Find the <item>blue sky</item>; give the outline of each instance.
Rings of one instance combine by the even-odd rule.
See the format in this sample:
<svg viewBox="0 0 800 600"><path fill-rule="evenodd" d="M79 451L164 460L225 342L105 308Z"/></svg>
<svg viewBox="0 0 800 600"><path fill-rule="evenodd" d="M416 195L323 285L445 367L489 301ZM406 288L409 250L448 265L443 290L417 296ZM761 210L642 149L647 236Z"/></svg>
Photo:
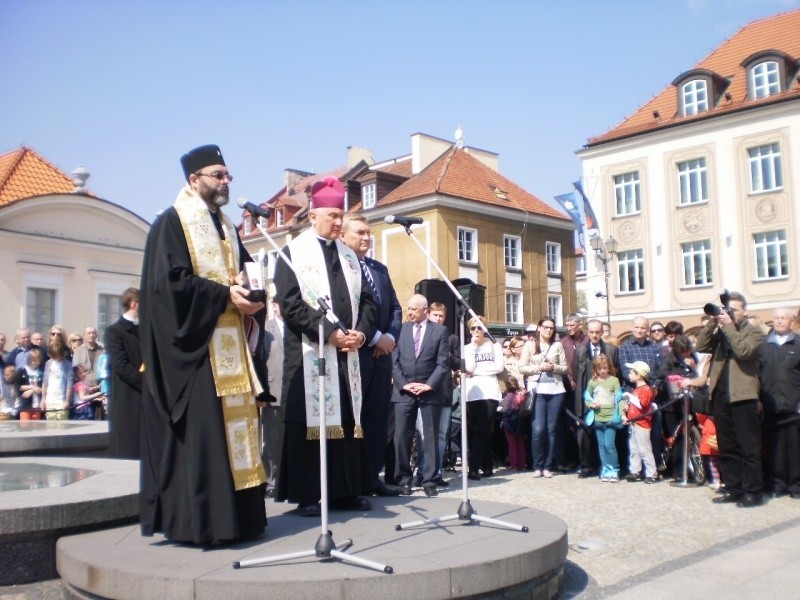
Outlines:
<svg viewBox="0 0 800 600"><path fill-rule="evenodd" d="M281 188L284 167L320 172L344 164L348 145L367 147L378 161L410 152L410 136L418 131L451 140L458 124L463 127L465 144L500 153L500 172L546 201L569 190L582 171L575 153L589 137L606 132L750 21L800 7L800 0L524 1L249 1L223 2L72 0L1 0L0 11L0 153L28 145L67 172L81 164L92 173L88 185L96 194L151 219L159 208L170 205L183 181L178 159L184 151L204 143L219 143L234 179L231 196L261 203ZM225 210L238 218L238 208Z"/></svg>

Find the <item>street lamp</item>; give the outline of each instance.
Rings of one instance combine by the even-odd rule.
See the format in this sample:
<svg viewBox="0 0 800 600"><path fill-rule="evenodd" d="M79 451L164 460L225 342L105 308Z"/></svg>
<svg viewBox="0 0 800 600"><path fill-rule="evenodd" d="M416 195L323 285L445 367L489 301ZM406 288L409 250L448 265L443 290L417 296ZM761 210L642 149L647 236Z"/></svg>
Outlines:
<svg viewBox="0 0 800 600"><path fill-rule="evenodd" d="M610 302L609 281L612 275L609 271L608 264L616 253L618 244L617 240L613 236L609 236L604 242L598 235L590 237L590 244L596 256L601 262L604 268L605 290L605 295L601 292L596 293L597 297L605 297L606 301L606 309L607 321L610 327Z"/></svg>

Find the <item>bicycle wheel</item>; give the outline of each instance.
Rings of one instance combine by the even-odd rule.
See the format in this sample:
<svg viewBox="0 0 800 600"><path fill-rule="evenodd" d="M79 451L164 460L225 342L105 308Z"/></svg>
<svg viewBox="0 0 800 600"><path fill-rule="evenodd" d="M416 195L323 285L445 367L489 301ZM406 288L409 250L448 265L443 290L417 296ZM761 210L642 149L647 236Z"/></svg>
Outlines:
<svg viewBox="0 0 800 600"><path fill-rule="evenodd" d="M698 485L703 485L706 480L706 475L701 455L699 450L700 446L701 436L700 432L696 426L692 425L689 429L689 453L688 476L692 482Z"/></svg>

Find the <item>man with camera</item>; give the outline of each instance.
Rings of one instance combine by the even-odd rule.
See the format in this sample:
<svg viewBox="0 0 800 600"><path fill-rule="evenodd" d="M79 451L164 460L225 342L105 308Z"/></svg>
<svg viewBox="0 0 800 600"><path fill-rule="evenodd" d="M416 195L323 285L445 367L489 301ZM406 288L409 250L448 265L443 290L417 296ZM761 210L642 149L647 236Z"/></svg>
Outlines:
<svg viewBox="0 0 800 600"><path fill-rule="evenodd" d="M762 472L760 452L760 428L758 412L759 386L757 356L763 337L762 331L747 320L746 299L740 292L725 292L721 295L722 307L710 304L704 306L704 312L711 316L697 336L697 351L712 353L710 383L721 463L722 476L727 494L712 500L716 503L735 503L740 507L752 507L762 504Z"/></svg>

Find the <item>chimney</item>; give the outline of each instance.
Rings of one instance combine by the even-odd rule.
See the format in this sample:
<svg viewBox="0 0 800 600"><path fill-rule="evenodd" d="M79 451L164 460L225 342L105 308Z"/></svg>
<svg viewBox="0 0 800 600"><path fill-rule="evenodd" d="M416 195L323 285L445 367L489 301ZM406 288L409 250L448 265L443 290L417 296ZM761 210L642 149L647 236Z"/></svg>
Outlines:
<svg viewBox="0 0 800 600"><path fill-rule="evenodd" d="M352 168L362 160L365 161L368 166L372 166L375 162L372 153L369 149L357 146L347 146L347 169Z"/></svg>
<svg viewBox="0 0 800 600"><path fill-rule="evenodd" d="M313 175L313 173L311 173L294 169L285 169L284 174L284 182L287 196L290 193L292 188L301 180L306 177Z"/></svg>

